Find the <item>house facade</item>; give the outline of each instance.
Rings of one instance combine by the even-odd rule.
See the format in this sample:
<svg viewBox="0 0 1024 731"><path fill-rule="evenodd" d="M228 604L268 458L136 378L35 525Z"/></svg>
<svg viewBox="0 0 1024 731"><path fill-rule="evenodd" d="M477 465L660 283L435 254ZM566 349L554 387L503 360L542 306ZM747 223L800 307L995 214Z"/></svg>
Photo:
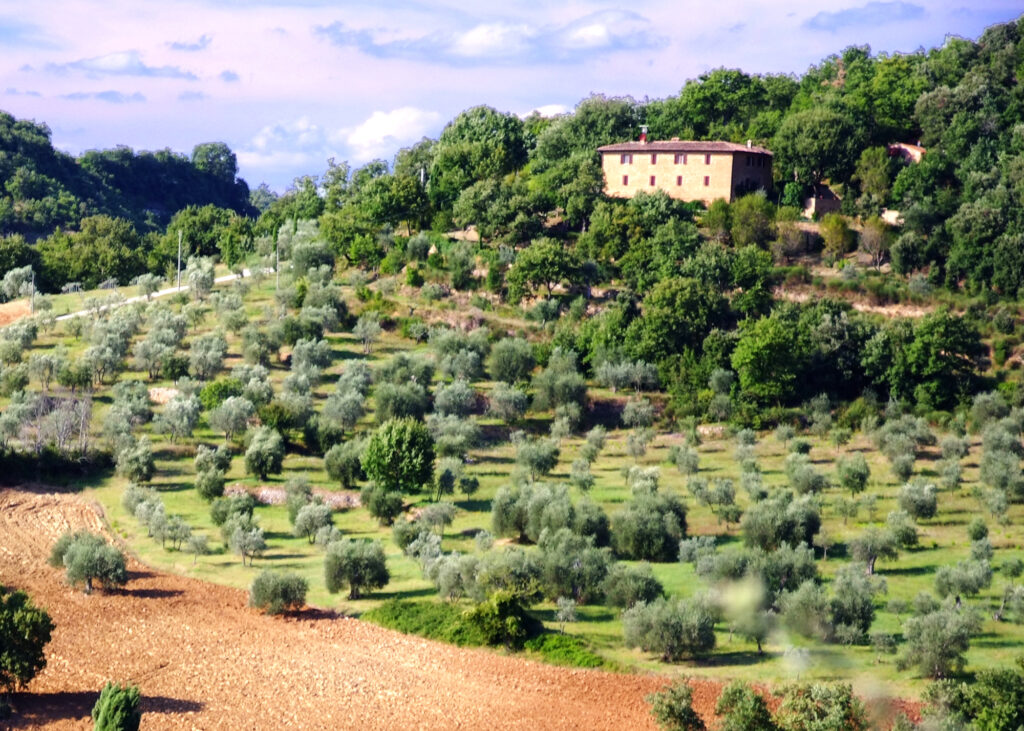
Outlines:
<svg viewBox="0 0 1024 731"><path fill-rule="evenodd" d="M641 191L663 190L672 198L688 201L702 201L707 205L719 197L729 202L740 196L758 189L770 190L772 183L772 153L768 150L748 143L744 145L721 141L648 141L644 134L639 141L614 144L600 147L605 183L605 193L610 196L631 197Z"/></svg>

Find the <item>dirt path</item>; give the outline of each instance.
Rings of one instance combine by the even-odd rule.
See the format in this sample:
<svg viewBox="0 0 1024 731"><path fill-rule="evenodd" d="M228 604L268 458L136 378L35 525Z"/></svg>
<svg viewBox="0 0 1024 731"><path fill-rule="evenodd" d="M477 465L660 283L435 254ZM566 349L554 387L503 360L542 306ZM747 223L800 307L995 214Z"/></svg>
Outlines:
<svg viewBox="0 0 1024 731"><path fill-rule="evenodd" d="M64 585L60 572L45 565L51 543L66 529L104 530L99 508L76 495L0 490L0 583L24 589L51 614L57 626L47 652L48 666L16 700L15 728L92 728L87 718L100 687L108 679L132 681L142 687L145 728L259 729L304 728L402 728L637 729L654 728L643 696L665 683L664 678L556 668L490 652L461 649L395 633L358 620L337 618L310 611L303 619L269 619L245 607L245 592L151 570L131 561L131 579L124 593L86 596ZM701 708L709 711L719 685L706 682L696 692Z"/></svg>

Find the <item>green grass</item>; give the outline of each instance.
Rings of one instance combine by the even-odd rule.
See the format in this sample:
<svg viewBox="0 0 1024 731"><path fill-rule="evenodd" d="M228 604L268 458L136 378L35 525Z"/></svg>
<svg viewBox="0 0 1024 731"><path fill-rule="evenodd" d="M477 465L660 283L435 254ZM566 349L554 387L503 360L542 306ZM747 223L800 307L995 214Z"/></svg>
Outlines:
<svg viewBox="0 0 1024 731"><path fill-rule="evenodd" d="M609 663L590 649L587 642L578 637L570 635L545 633L529 640L524 644L524 649L530 653L535 654L544 661L551 664L570 667L589 668L607 667Z"/></svg>

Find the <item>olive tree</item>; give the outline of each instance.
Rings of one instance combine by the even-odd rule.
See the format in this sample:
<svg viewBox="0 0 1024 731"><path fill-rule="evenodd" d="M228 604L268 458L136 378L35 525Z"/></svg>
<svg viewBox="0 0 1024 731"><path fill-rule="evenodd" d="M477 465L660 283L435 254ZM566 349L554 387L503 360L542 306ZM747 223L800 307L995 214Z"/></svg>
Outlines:
<svg viewBox="0 0 1024 731"><path fill-rule="evenodd" d="M625 642L628 647L639 647L644 651L657 653L665 662L676 662L687 656L700 656L712 650L715 645L714 625L716 620L716 614L710 601L700 596L689 599L659 599L649 603L639 603L623 612L622 619Z"/></svg>
<svg viewBox="0 0 1024 731"><path fill-rule="evenodd" d="M66 568L66 580L73 586L83 585L85 594L91 594L94 582L98 582L105 590L124 585L128 578L124 554L106 542L102 536L86 531L80 531L73 533L66 533L61 536L52 548L49 560L50 566Z"/></svg>
<svg viewBox="0 0 1024 731"><path fill-rule="evenodd" d="M325 579L327 588L330 593L336 593L347 584L349 588L348 598L354 600L360 598L365 589L381 588L391 581L383 549L378 541L356 541L349 539L329 543L325 557Z"/></svg>
<svg viewBox="0 0 1024 731"><path fill-rule="evenodd" d="M266 480L268 475L272 473L276 474L281 473L284 455L284 446L282 438L276 430L269 427L260 427L253 432L250 442L245 452L245 466L248 473L257 475L260 480Z"/></svg>
<svg viewBox="0 0 1024 731"><path fill-rule="evenodd" d="M268 614L274 615L302 608L306 602L306 595L308 591L308 582L302 577L292 572L280 573L264 569L253 581L250 590L249 606L262 610Z"/></svg>
<svg viewBox="0 0 1024 731"><path fill-rule="evenodd" d="M240 396L231 396L210 412L208 418L211 427L216 430L224 432L226 441L230 441L239 434L245 431L249 421L255 416L255 406L247 398Z"/></svg>

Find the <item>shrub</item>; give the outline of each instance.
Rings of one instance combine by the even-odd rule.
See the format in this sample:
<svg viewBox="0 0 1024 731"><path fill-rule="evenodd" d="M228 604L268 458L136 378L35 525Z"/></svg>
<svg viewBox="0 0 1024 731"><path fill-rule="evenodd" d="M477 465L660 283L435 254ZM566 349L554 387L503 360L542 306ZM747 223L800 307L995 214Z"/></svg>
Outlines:
<svg viewBox="0 0 1024 731"><path fill-rule="evenodd" d="M352 488L357 481L364 478L361 461L361 456L366 444L364 440L353 439L347 442L335 444L330 448L324 456L324 465L329 477L338 482L345 488Z"/></svg>
<svg viewBox="0 0 1024 731"><path fill-rule="evenodd" d="M516 422L525 414L529 405L529 398L525 391L500 381L495 386L488 397L489 411L492 415L508 423Z"/></svg>
<svg viewBox="0 0 1024 731"><path fill-rule="evenodd" d="M411 419L400 419L384 422L371 436L361 458L362 467L369 479L374 481L378 487L390 491L418 492L432 481L435 454L433 438L426 426Z"/></svg>
<svg viewBox="0 0 1024 731"><path fill-rule="evenodd" d="M260 480L266 480L268 475L272 473L277 474L281 473L284 454L284 444L279 433L275 429L265 426L256 429L246 450L244 459L247 472L257 475Z"/></svg>
<svg viewBox="0 0 1024 731"><path fill-rule="evenodd" d="M690 599L658 600L653 602L637 604L623 613L622 619L626 645L659 654L665 662L675 662L686 656L697 656L713 650L715 643L714 625L716 617L710 603L705 598L698 597Z"/></svg>
<svg viewBox="0 0 1024 731"><path fill-rule="evenodd" d="M392 599L375 608L363 613L360 618L398 631L461 646L478 646L486 644L486 639L477 627L467 621L462 610L458 606L447 603L430 600L420 601L408 601Z"/></svg>
<svg viewBox="0 0 1024 731"><path fill-rule="evenodd" d="M685 678L681 678L674 683L653 694L647 695L646 700L651 706L651 712L659 726L666 731L703 731L706 727L699 714L692 707L692 689Z"/></svg>
<svg viewBox="0 0 1024 731"><path fill-rule="evenodd" d="M123 685L107 682L103 688L97 701L92 710L93 731L138 731L141 721L141 712L140 708L141 694L137 686L127 684Z"/></svg>
<svg viewBox="0 0 1024 731"><path fill-rule="evenodd" d="M11 690L19 686L24 687L41 670L46 666L45 645L49 642L55 625L46 611L36 607L25 592L17 590L9 592L0 585L0 689Z"/></svg>
<svg viewBox="0 0 1024 731"><path fill-rule="evenodd" d="M582 638L570 635L546 633L526 641L523 649L539 654L547 663L561 666L583 668L594 668L601 667L606 663L601 657L593 652Z"/></svg>
<svg viewBox="0 0 1024 731"><path fill-rule="evenodd" d="M837 475L840 486L855 495L863 491L870 476L870 469L863 454L858 453L853 456L840 458L837 464Z"/></svg>
<svg viewBox="0 0 1024 731"><path fill-rule="evenodd" d="M943 678L951 672L961 670L965 661L964 654L969 648L971 637L980 630L981 622L977 614L972 611L959 611L951 607L945 607L914 617L908 618L904 625L904 634L907 650L899 662L901 669L916 665L922 674L931 678Z"/></svg>
<svg viewBox="0 0 1024 731"><path fill-rule="evenodd" d="M489 645L503 645L511 649L520 648L529 636L536 631L538 623L528 615L520 597L516 593L506 590L498 590L466 614L466 620L479 631Z"/></svg>
<svg viewBox="0 0 1024 731"><path fill-rule="evenodd" d="M493 345L488 361L488 371L493 379L510 385L518 382L527 380L536 364L532 347L526 340L518 338L504 338Z"/></svg>
<svg viewBox="0 0 1024 731"><path fill-rule="evenodd" d="M275 615L300 609L305 605L308 588L308 582L302 577L293 573L280 573L264 569L253 581L250 590L249 606L262 610L268 614Z"/></svg>

